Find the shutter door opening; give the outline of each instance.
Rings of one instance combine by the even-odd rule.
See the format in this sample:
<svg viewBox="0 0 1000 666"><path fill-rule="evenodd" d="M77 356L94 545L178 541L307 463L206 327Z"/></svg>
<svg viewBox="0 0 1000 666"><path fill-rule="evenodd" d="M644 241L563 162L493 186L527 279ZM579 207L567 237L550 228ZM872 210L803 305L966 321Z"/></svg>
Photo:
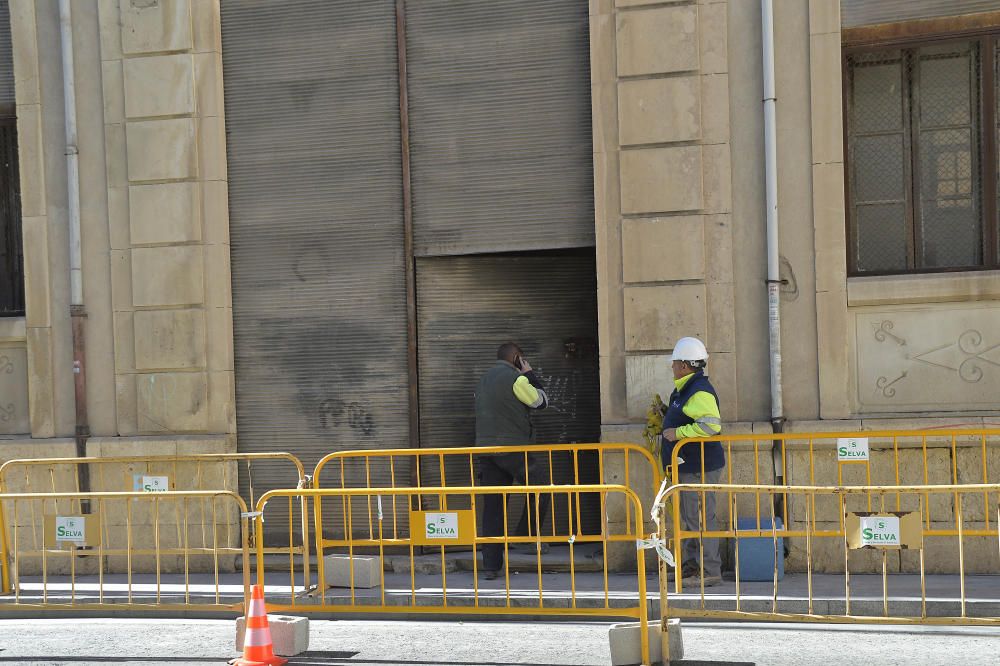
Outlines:
<svg viewBox="0 0 1000 666"><path fill-rule="evenodd" d="M308 472L320 457L333 450L401 446L408 441L406 297L404 275L400 132L395 7L393 0L286 0L282 2L222 1L223 51L228 155L238 442L240 452L287 450L301 458ZM291 484L285 467L254 467L255 492ZM282 539L282 520L268 521L269 534ZM364 479L364 473L349 467L347 477ZM332 507L324 510L333 520L341 513Z"/></svg>
<svg viewBox="0 0 1000 666"><path fill-rule="evenodd" d="M480 376L496 362L496 349L507 340L517 342L544 383L551 406L532 414L538 444L600 441L600 404L597 347L596 274L593 250L459 257L422 258L417 261L421 436L422 447L473 446L475 437L474 392ZM470 480L469 459L457 456L446 464L447 485L464 485ZM552 476L556 484L573 483L574 467L570 454L553 455ZM588 498L581 506L581 524L586 532L599 531L599 498ZM579 481L586 484L597 480L597 458L582 456L579 462ZM566 496L555 500L557 534L568 534L569 526ZM422 477L426 483L440 479L439 461L427 458L422 467ZM521 512L523 497L510 505L511 530ZM551 528L551 516L542 523L547 533Z"/></svg>

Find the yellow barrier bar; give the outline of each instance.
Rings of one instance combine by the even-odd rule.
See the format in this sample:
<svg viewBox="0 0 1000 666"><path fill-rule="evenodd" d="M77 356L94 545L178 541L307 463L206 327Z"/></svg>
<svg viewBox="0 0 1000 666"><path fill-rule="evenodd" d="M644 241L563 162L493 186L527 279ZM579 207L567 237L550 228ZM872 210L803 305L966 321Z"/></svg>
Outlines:
<svg viewBox="0 0 1000 666"><path fill-rule="evenodd" d="M13 604L0 601L0 609L121 610L131 609L173 611L207 610L212 611L242 610L250 590L248 520L245 501L232 491L213 490L209 491L137 492L114 492L0 493L0 504L8 502L13 506L15 527L12 545L15 584ZM165 533L161 528L161 505L170 502L182 504L186 515L190 500L209 499L215 507L221 501L239 513L241 539L237 545L220 544L216 534L212 543L193 547L188 544L188 531L176 547L163 545ZM192 603L190 593L190 557L195 556L212 556L217 573L220 552L243 558L240 601L226 604L222 602L217 581L213 604ZM30 504L53 502L54 514L49 514L43 543L24 548L18 538L17 507L26 502ZM184 603L176 603L165 593L161 565L167 556L184 563ZM42 588L39 601L25 599L19 583L19 567L26 558L39 558L41 565ZM64 513L79 514L85 522L80 536L83 543L60 541L57 534L47 532L58 524L59 504L69 508ZM109 598L105 567L112 557L125 560L126 583L123 602ZM79 558L91 560L97 557L97 602L82 600ZM152 590L139 592L133 582L134 562L141 557L151 558L155 583ZM51 570L50 563L59 560L68 561L68 602L59 600L50 589L51 582L58 573ZM107 505L117 502L124 504L124 524L115 523L105 530L95 524L107 525L114 521ZM133 515L133 505L147 505L152 524L137 525ZM153 547L143 547L135 532L140 528ZM82 514L79 510L86 503L97 509L96 513ZM86 528L92 518L97 529ZM146 595L153 601L142 601ZM118 544L110 536L117 537Z"/></svg>
<svg viewBox="0 0 1000 666"><path fill-rule="evenodd" d="M510 486L436 486L417 488L324 488L271 490L258 499L255 512L256 530L260 532L267 504L280 498L311 500L317 507L325 499L340 499L346 504L361 498L370 503L374 497L380 507L386 497L404 497L409 508L421 497L442 498L435 511L455 514L459 530L468 529L457 515L470 509L455 509L456 503L447 498L469 495L475 508L478 495L501 495L500 509L506 513L509 496L522 495L535 497L533 508L536 526L529 536L512 536L506 533L506 519L503 536L480 536L472 523L472 533L459 533L455 543L433 542L429 544L444 551L445 545L470 545L502 544L505 550L503 597L492 595L497 601L506 599L505 605L480 604L483 589L478 585L478 568L473 564L475 580L468 603L457 603L452 599L461 592L447 586L446 567L442 567L440 588L430 587L438 590L439 603L431 605L418 598L413 579L414 563L412 554L415 540L414 535L396 533L387 539L382 531L383 517L379 511L377 538L355 538L355 532L366 533L365 529L355 530L349 522L353 513L348 509L343 538L327 538L316 527L317 551L324 545L347 549L349 556L349 591L343 593L343 601L327 598L324 580L319 581L322 590L314 599L319 603L304 605L297 603L294 596L288 604L270 601L269 609L278 613L304 609L331 612L350 612L493 615L616 616L638 619L640 623L641 647L644 664L650 664L647 619L645 554L643 549L636 549L636 586L638 601L634 608L613 606L610 601L607 556L608 545L625 542L632 548L642 536L643 520L640 499L631 489L620 485L597 484ZM572 561L569 606L555 606L545 588L542 543L568 543L571 551L582 542L599 544L603 553L603 605L598 608L580 606ZM570 508L580 494L598 494L604 507L610 494L623 497L631 519L621 533L611 533L605 513L600 534L578 534L578 525L566 535L547 535L540 528L541 514L537 498L546 495L567 494ZM382 589L366 597L355 595L353 553L371 548L382 556L388 547L409 549L411 585L408 605L386 604L385 573L378 574ZM512 604L510 545L517 543L535 544L535 574L538 598L537 604L518 606ZM262 547L257 545L257 584L267 586ZM572 514L570 510L567 515L572 528ZM426 537L416 542L425 545Z"/></svg>
<svg viewBox="0 0 1000 666"><path fill-rule="evenodd" d="M9 570L9 559L8 540L4 513L3 502L0 500L0 594L10 594L11 590L11 584Z"/></svg>

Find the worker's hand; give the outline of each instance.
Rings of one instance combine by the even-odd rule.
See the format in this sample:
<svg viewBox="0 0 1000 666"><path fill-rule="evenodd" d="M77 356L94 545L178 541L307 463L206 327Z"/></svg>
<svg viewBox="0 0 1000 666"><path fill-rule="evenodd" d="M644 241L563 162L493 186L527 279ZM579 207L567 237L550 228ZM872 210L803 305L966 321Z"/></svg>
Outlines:
<svg viewBox="0 0 1000 666"><path fill-rule="evenodd" d="M522 373L526 373L532 370L532 367L524 356L520 356L520 369Z"/></svg>
<svg viewBox="0 0 1000 666"><path fill-rule="evenodd" d="M677 441L676 434L676 429L674 428L663 429L663 437L668 441L672 442Z"/></svg>

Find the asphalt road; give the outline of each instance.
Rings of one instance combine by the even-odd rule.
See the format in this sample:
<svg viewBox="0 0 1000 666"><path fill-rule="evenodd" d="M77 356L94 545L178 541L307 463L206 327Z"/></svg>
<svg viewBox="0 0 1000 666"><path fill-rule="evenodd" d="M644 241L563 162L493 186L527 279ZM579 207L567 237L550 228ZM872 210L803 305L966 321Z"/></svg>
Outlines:
<svg viewBox="0 0 1000 666"><path fill-rule="evenodd" d="M381 666L391 664L406 666L462 665L475 666L607 666L610 662L606 623L422 622L382 621L313 621L311 625L310 652L289 661L289 666ZM680 666L754 664L758 666L929 665L991 666L1000 663L1000 630L976 628L850 627L819 625L754 625L686 624L684 628L685 659ZM234 622L213 620L0 620L0 665L139 664L149 666L223 664L234 655Z"/></svg>

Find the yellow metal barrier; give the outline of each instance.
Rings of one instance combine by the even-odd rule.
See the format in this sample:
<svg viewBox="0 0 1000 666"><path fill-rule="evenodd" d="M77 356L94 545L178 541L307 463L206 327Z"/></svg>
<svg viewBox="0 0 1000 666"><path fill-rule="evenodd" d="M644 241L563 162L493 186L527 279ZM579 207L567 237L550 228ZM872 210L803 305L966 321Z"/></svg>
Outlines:
<svg viewBox="0 0 1000 666"><path fill-rule="evenodd" d="M524 473L517 486L531 485L596 484L622 484L637 488L645 484L652 499L663 478L663 471L650 452L641 446L629 443L578 443L567 444L490 447L479 446L412 449L387 449L339 451L328 454L317 463L313 475L313 488L324 488L324 469L331 465L337 476L330 486L342 488L368 488L380 486L393 488L466 487L481 485L478 479L478 463L490 456L515 454L523 456ZM324 524L323 507L321 502L314 506L317 531ZM317 532L317 558L322 559L327 542L321 538L323 532ZM581 521L580 506L570 508L570 515ZM631 508L626 502L624 522L632 521ZM551 504L551 525L556 525L556 505ZM332 518L341 522L335 526L341 529L346 518L342 513ZM614 472L605 468L612 459L615 463Z"/></svg>
<svg viewBox="0 0 1000 666"><path fill-rule="evenodd" d="M716 482L727 484L751 483L757 485L772 483L780 476L787 485L901 485L964 484L1000 482L1000 464L990 469L990 451L1000 448L1000 430L994 429L944 429L722 435L710 441L721 441L726 455L726 465ZM681 478L679 467L683 455L694 455L696 463L704 454L704 439L685 439L675 446L670 457L670 477L674 485L684 482L707 483L703 463L701 476ZM679 509L673 510L673 530L679 532ZM673 541L675 560L680 558L680 544Z"/></svg>
<svg viewBox="0 0 1000 666"><path fill-rule="evenodd" d="M327 500L343 504L346 528L335 538L323 539L317 523L317 539L336 552L327 557L337 561L338 573L327 568L323 560L318 560L319 589L307 599L295 594L298 579L293 573L289 588L272 580L267 585L269 609L278 612L310 611L423 614L590 616L619 616L640 620L643 664L649 664L644 550L635 548L643 527L639 498L624 485L583 485L489 486L402 488L355 488L270 491L261 497L256 508L259 523L268 504L287 498L289 503L311 498L315 507ZM578 530L579 523L567 522L568 536L513 536L505 528L503 536L482 536L476 525L476 507L487 495L498 495L505 519L514 496L529 494L534 497L534 520L542 520L538 499L545 494L566 505L568 515L581 494L598 495L603 517L609 505L620 502L631 506L631 522L614 525L603 520L599 534L587 534ZM597 589L583 589L578 583L579 551L590 548L600 553L602 581ZM484 578L476 554L485 544L502 544L504 552L502 575L495 581ZM622 590L629 577L609 577L608 552L617 549L636 564L635 588ZM449 571L445 550L454 546L472 547L471 572ZM513 577L511 557L518 543L531 549L534 556L530 566L534 576ZM440 573L417 573L417 548L428 547L440 553ZM385 561L393 551L408 554L408 572L393 580L387 579ZM567 571L561 574L549 574L555 554L543 555L548 546L568 549ZM363 555L376 558L377 588L360 581ZM336 593L327 590L327 574L337 573L344 589ZM257 583L265 584L263 551L257 548ZM404 507L409 520L397 520L395 508ZM632 593L639 595L634 606L627 601ZM287 602L275 598L290 590ZM355 504L362 504L363 512L354 511Z"/></svg>
<svg viewBox="0 0 1000 666"><path fill-rule="evenodd" d="M1000 625L1000 617L975 615L967 578L971 569L997 574L996 558L1000 544L997 527L1000 518L1000 484L884 486L807 486L684 484L671 487L662 497L676 508L683 493L696 493L700 501L699 525L683 527L673 535L677 541L697 538L699 558L694 594L675 594L670 600L665 577L661 577L661 617L798 622L964 625ZM933 592L936 599L953 601L959 613L943 615L928 612L927 549L942 553L942 544L951 548L958 575L957 593L952 599L939 587ZM733 541L734 579L711 587L705 586L705 539L729 539ZM740 580L740 542L760 548L762 542L773 561L773 581L752 583ZM805 560L806 588L780 597L778 565L785 555L779 541L795 540L792 550ZM841 595L830 598L829 578L823 579L825 599L817 600L815 571L821 564L842 576ZM719 505L728 507L721 526L705 513L705 494L714 493ZM875 579L881 583L878 598L863 598L863 589ZM792 517L778 528L775 507L783 507ZM988 564L967 561L973 551ZM740 515L750 518L750 528L741 527ZM877 577L858 573L859 569L876 572ZM890 595L890 579L898 592ZM661 525L660 539L667 538Z"/></svg>
<svg viewBox="0 0 1000 666"><path fill-rule="evenodd" d="M191 610L242 611L249 594L250 558L248 514L242 497L227 491L179 491L173 492L15 493L0 494L0 506L4 506L11 523L9 546L14 595L0 600L0 611L41 610L111 610L134 609L168 611ZM242 557L242 575L238 584L224 585L220 577ZM183 582L166 583L164 578L170 574L183 575ZM231 560L231 565L222 564L223 557ZM91 512L82 511L87 502ZM106 573L117 568L121 574ZM240 527L231 529L234 519Z"/></svg>
<svg viewBox="0 0 1000 666"><path fill-rule="evenodd" d="M146 492L189 490L219 491L237 489L239 467L244 467L248 484L245 504L254 506L257 496L254 486L254 465L286 464L292 468L288 481L289 486L306 487L310 484L302 463L292 454L281 452L264 453L200 454L158 456L128 456L21 459L9 460L0 465L0 493L16 491L27 493L80 493L80 469L86 468L92 490L114 492L140 492L146 484ZM310 571L309 526L308 505L303 502L299 509L300 539L290 548L268 548L267 553L302 557L306 573ZM11 593L9 563L10 539L5 533L7 523L0 503L0 594ZM252 532L248 536L251 546L262 539L262 535ZM295 520L291 511L287 518L290 525ZM84 503L82 510L87 513L88 508Z"/></svg>

